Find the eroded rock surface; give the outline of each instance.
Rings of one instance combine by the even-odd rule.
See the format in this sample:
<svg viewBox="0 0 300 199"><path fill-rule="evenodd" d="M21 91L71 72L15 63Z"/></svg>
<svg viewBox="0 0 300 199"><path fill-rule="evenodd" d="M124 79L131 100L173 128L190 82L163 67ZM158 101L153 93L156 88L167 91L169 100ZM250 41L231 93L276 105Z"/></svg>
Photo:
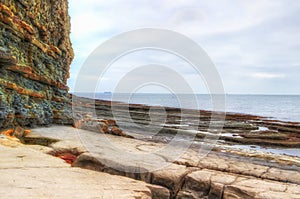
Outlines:
<svg viewBox="0 0 300 199"><path fill-rule="evenodd" d="M109 199L114 198L131 199L141 198L145 199L156 198L169 199L169 191L164 187L149 184L129 178L78 168L72 167L61 159L45 154L51 151L51 148L38 146L25 146L19 143L0 138L0 173L1 177L0 186L0 198L23 198L27 199L38 198L90 198L98 198Z"/></svg>
<svg viewBox="0 0 300 199"><path fill-rule="evenodd" d="M73 165L76 166L107 173L124 176L149 183L165 187L170 191L170 198L262 198L300 198L300 170L297 164L298 158L288 159L287 157L274 155L268 157L254 158L229 153L213 152L202 158L198 152L190 149L182 151L181 155L177 157L172 155L180 149L179 145L174 148L169 145L119 137L105 134L101 134L79 129L75 129L71 127L54 126L49 128L34 129L32 133L41 136L50 137L63 140L50 145L54 151L70 148L85 148L85 150L81 149L81 153ZM169 153L164 151L167 146L168 148ZM165 196L164 192L159 191L160 194ZM283 162L279 160L286 158Z"/></svg>
<svg viewBox="0 0 300 199"><path fill-rule="evenodd" d="M113 102L101 100L96 100L73 96L73 109L84 114L88 112L95 112L95 118L115 119L120 127L125 133L129 133L134 137L153 141L168 142L173 139L176 135L181 134L184 140L193 139L202 142L205 138L222 140L221 144L234 145L252 145L276 148L280 147L289 148L299 148L300 144L300 122L290 122L273 120L255 115L231 113L223 113L201 110L192 110L167 107L152 106L135 104L128 104L121 102ZM216 134L220 128L220 134Z"/></svg>
<svg viewBox="0 0 300 199"><path fill-rule="evenodd" d="M0 128L11 127L9 126L19 125L23 126L42 125L53 123L71 123L69 101L67 94L68 93L67 80L69 76L69 67L74 55L69 37L70 31L70 19L68 13L68 4L67 0L53 1L1 0L0 3Z"/></svg>

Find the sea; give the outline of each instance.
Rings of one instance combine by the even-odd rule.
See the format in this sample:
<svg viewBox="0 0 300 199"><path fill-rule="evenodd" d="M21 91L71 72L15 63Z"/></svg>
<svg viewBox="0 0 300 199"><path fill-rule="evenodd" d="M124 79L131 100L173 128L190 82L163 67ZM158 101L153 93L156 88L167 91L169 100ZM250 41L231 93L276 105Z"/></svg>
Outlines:
<svg viewBox="0 0 300 199"><path fill-rule="evenodd" d="M219 110L214 107L215 102L212 101L212 96L207 94L176 94L178 95L170 94L146 93L137 93L133 94L121 93L111 93L108 92L104 93L89 94L89 97L104 100L125 102L126 103L142 104L146 105L170 107L193 109L224 111L232 113L240 113L249 114L267 117L269 119L281 120L283 121L300 122L300 95L245 95L227 94L224 99L225 107Z"/></svg>

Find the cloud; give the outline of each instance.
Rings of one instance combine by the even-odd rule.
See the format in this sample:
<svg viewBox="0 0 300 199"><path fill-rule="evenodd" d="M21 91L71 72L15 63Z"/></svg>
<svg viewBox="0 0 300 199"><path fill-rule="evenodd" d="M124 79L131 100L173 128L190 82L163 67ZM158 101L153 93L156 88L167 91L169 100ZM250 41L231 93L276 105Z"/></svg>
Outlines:
<svg viewBox="0 0 300 199"><path fill-rule="evenodd" d="M206 51L216 65L221 75L227 92L244 93L275 93L274 85L280 83L283 92L300 93L297 86L287 88L290 82L296 85L300 85L300 19L300 2L291 0L255 0L251 1L239 0L213 0L209 1L189 0L166 0L162 1L154 0L129 0L125 2L120 0L88 0L84 1L70 0L70 13L72 21L72 40L75 52L75 59L71 67L71 78L69 82L71 87L82 64L87 57L95 48L106 40L118 34L135 29L149 27L168 29L184 34L200 44ZM149 53L131 60L129 55L127 60L119 63L117 68L113 69L106 77L106 82L104 86L111 87L111 82L117 82L121 75L128 71L131 67L123 67L121 63L128 66L136 66L140 64L159 63L172 66L187 77L194 74L188 67L181 67L183 63L162 53L160 57L157 53ZM258 83L253 83L253 79L265 82L263 87ZM196 82L194 76L192 82ZM107 49L113 52L114 49Z"/></svg>
<svg viewBox="0 0 300 199"><path fill-rule="evenodd" d="M283 74L266 73L265 73L257 73L250 75L255 78L268 79L272 79L277 78L275 79L279 78L283 78L287 77Z"/></svg>

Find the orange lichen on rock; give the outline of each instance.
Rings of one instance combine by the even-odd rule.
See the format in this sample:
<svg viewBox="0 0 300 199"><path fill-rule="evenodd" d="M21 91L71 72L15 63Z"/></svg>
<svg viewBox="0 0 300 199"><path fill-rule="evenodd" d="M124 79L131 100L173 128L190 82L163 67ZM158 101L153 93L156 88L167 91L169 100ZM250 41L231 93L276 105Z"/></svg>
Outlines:
<svg viewBox="0 0 300 199"><path fill-rule="evenodd" d="M59 82L57 82L45 76L41 76L36 74L32 72L28 73L24 73L24 77L37 81L50 85L55 86L61 89L65 90L69 89L67 88L69 87Z"/></svg>
<svg viewBox="0 0 300 199"><path fill-rule="evenodd" d="M13 141L20 142L20 140L13 135L14 131L13 129L10 129L0 132L0 134L4 135L7 139Z"/></svg>
<svg viewBox="0 0 300 199"><path fill-rule="evenodd" d="M117 125L115 120L109 119L105 120L101 119L97 121L102 122L106 124L107 125L112 126L116 126Z"/></svg>
<svg viewBox="0 0 300 199"><path fill-rule="evenodd" d="M49 45L50 50L60 55L62 54L61 50L55 46L51 45Z"/></svg>
<svg viewBox="0 0 300 199"><path fill-rule="evenodd" d="M20 138L22 140L23 137L27 135L32 131L30 130L26 130L19 126L18 126L14 129L8 129L0 132L0 134L4 135L7 139L13 141L20 142Z"/></svg>
<svg viewBox="0 0 300 199"><path fill-rule="evenodd" d="M5 22L5 23L10 25L19 31L25 33L21 30L26 30L28 33L33 34L34 34L34 30L31 25L30 25L24 21L22 21L16 16L14 14L8 7L2 4L0 4L0 12L4 14L0 17L1 21ZM4 16L5 15L7 16Z"/></svg>
<svg viewBox="0 0 300 199"><path fill-rule="evenodd" d="M33 91L28 89L22 88L16 85L18 84L14 83L13 83L6 80L0 79L0 85L5 87L16 91L20 94L27 95L33 97L40 98L44 98L44 95L42 93Z"/></svg>
<svg viewBox="0 0 300 199"><path fill-rule="evenodd" d="M19 72L25 74L32 74L32 68L28 66L16 65L12 66L8 66L7 69L12 71Z"/></svg>
<svg viewBox="0 0 300 199"><path fill-rule="evenodd" d="M14 130L13 129L10 129L0 132L0 134L7 136L8 136L12 137L14 132Z"/></svg>
<svg viewBox="0 0 300 199"><path fill-rule="evenodd" d="M35 31L33 27L29 24L26 22L19 19L19 17L14 15L8 7L2 4L0 4L0 21L4 22L4 23L9 25L16 31L20 32L24 37L30 41L39 48L45 53L46 53L54 58L58 58L56 54L61 55L62 55L61 50L55 46L46 44L31 36L25 33L25 31L31 35L35 35ZM38 27L42 32L46 32L47 28L43 26L38 23Z"/></svg>
<svg viewBox="0 0 300 199"><path fill-rule="evenodd" d="M6 24L10 25L11 27L16 28L16 27L12 25L14 24L12 19L3 15L4 14L0 13L0 21L1 21Z"/></svg>
<svg viewBox="0 0 300 199"><path fill-rule="evenodd" d="M37 98L45 98L45 97L42 93L33 91L28 89L21 89L24 91L22 92L21 93L19 89L19 93L22 94Z"/></svg>
<svg viewBox="0 0 300 199"><path fill-rule="evenodd" d="M24 29L31 34L34 34L34 31L32 27L27 23L23 21L20 21L20 26Z"/></svg>
<svg viewBox="0 0 300 199"><path fill-rule="evenodd" d="M31 130L26 130L23 132L27 135L31 133Z"/></svg>
<svg viewBox="0 0 300 199"><path fill-rule="evenodd" d="M34 38L33 38L31 42L39 48L45 53L47 53L48 50L46 44L45 44Z"/></svg>
<svg viewBox="0 0 300 199"><path fill-rule="evenodd" d="M27 126L31 124L38 125L44 125L54 123L59 123L72 124L70 115L71 109L69 105L71 99L65 96L68 90L67 79L69 76L69 66L74 56L70 39L70 18L68 14L68 0L52 1L19 1L5 0L0 2L0 40L2 43L0 50L0 104L2 109L0 111L0 128L8 128L15 125L22 126ZM54 109L60 110L55 114L51 111ZM45 115L45 117L39 116Z"/></svg>
<svg viewBox="0 0 300 199"><path fill-rule="evenodd" d="M66 99L61 97L53 96L51 100L52 101L58 102L62 102L66 101Z"/></svg>
<svg viewBox="0 0 300 199"><path fill-rule="evenodd" d="M0 12L1 12L12 18L13 18L14 15L8 7L2 4L0 4Z"/></svg>

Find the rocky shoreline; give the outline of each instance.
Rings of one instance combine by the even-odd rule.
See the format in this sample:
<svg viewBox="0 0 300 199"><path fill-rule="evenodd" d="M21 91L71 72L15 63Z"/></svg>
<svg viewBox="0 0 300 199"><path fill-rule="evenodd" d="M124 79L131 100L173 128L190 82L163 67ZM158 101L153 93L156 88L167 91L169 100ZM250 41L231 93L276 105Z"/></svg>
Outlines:
<svg viewBox="0 0 300 199"><path fill-rule="evenodd" d="M213 134L215 130L220 128L222 113L214 113L207 111L185 110L185 118L181 119L182 113L180 109L165 107L166 119L162 120L162 107L153 107L134 104L77 98L80 100L73 100L74 126L50 126L26 130L20 127L3 131L0 137L0 149L6 152L2 153L0 173L11 183L2 185L7 188L13 190L10 194L1 191L1 196L8 197L18 197L23 193L28 198L42 197L47 198L55 197L74 198L78 195L82 197L119 198L169 198L173 199L194 198L255 198L259 199L268 198L300 198L300 158L286 155L223 147L238 144L245 146L249 144L259 146L267 146L275 148L282 145L286 149L297 148L299 123L276 121L257 116L238 114L227 114L224 121L224 127L217 137ZM47 189L44 178L41 174L46 171L53 179L68 195ZM28 181L25 188L18 183L29 177L35 180ZM74 180L77 184L78 189L72 188ZM213 114L218 115L211 120L213 125L209 124ZM192 137L192 143L184 142L186 138L190 142ZM199 120L195 129L195 120ZM99 188L99 182L103 188ZM62 159L64 163L57 160Z"/></svg>
<svg viewBox="0 0 300 199"><path fill-rule="evenodd" d="M6 155L17 152L16 156L26 160L30 165L39 160L41 153L48 155L51 166L46 166L54 169L63 176L67 175L66 180L58 177L53 180L63 187L71 187L70 182L75 180L80 188L76 190L71 188L72 192L65 198L73 198L77 195L88 197L93 197L109 198L114 197L123 198L174 198L178 199L189 198L255 198L259 199L268 198L300 198L300 158L286 155L245 150L223 147L227 145L249 143L264 146L279 147L274 141L283 142L279 145L291 150L297 140L299 124L279 121L272 121L265 118L251 115L233 114L226 114L223 128L217 140L211 135L219 126L222 113L217 113L212 125L208 125L213 113L208 111L186 110L188 120L180 119L181 113L179 109L165 107L166 120L161 119L162 108L134 104L77 98L73 99L74 127L68 126L52 126L25 130L20 127L5 131L5 136L0 137L0 147L8 151ZM37 191L32 187L39 187L43 182L43 177L38 173L43 173L45 166L38 167L30 173L24 172L33 168L26 166L15 169L12 164L0 170L0 174L11 175L8 180L12 181L9 188L20 194L25 190L15 183L24 175L29 176L35 179L27 185L33 191L27 192L28 196L37 196ZM40 191L47 197L55 194L45 188ZM65 160L64 167L58 162L52 158ZM93 191L85 192L87 186L94 187ZM194 141L187 145L183 144L185 139ZM99 181L104 190L96 187ZM16 148L16 152L10 151L6 148ZM23 154L27 149L31 150L30 154ZM195 131L195 121L200 119ZM85 176L91 171L93 176ZM109 182L109 187L105 186L105 181ZM259 142L252 141L259 137ZM22 173L21 177L14 174ZM7 169L12 172L7 174ZM78 177L83 180L78 182Z"/></svg>
<svg viewBox="0 0 300 199"><path fill-rule="evenodd" d="M171 194L162 198L300 198L299 191L287 192L291 187L296 186L293 190L297 190L299 185L300 158L292 156L246 150L225 148L224 145L236 145L234 144L268 147L275 149L279 146L285 149L299 149L299 123L270 120L263 117L244 114L227 114L224 121L224 125L221 133L217 138L217 142L212 142L213 146L208 154L204 155L199 152L199 148L210 145L210 138L215 139L213 135L214 131L219 128L223 114L207 111L185 110L188 115L187 120L182 120L182 110L168 107L164 107L166 119L161 120L162 107L152 107L143 105L114 102L78 98L73 101L73 111L80 116L78 127L100 133L115 135L128 138L109 137L114 147L123 146L126 147L120 151L106 144L107 140L98 138L85 138L86 134L79 133L83 144L88 148L88 153L82 153L74 162L74 166L90 169L117 175L125 176L167 188ZM177 160L170 156L180 148L180 141L192 137L194 142L190 146ZM137 159L130 155L126 155L126 150L137 152L151 153L155 148L154 162L148 159ZM160 154L160 149L171 145L172 149L167 153ZM158 170L152 169L157 163L165 165ZM116 133L112 132L112 125L117 128L123 133ZM177 134L181 135L176 145L172 145L172 139L178 139ZM213 118L213 125L209 124L213 114L218 115ZM99 139L100 145L90 141ZM196 120L200 121L194 129ZM106 118L106 120L99 120L99 118ZM171 164L166 166L164 163Z"/></svg>
<svg viewBox="0 0 300 199"><path fill-rule="evenodd" d="M275 120L271 120L267 118L263 117L245 114L227 113L226 116L222 113L216 113L209 111L199 110L201 111L166 107L162 107L133 104L128 104L120 102L112 102L101 100L94 100L83 98L75 98L73 105L73 109L83 115L81 119L90 119L105 118L109 120L117 120L119 125L123 131L134 137L145 140L164 142L169 142L175 136L180 133L188 136L189 134L196 141L201 143L204 138L217 136L218 142L224 145L247 145L253 147L263 147L287 149L299 149L300 145L300 123L296 122L290 122ZM76 107L76 103L82 104ZM220 133L214 133L220 129Z"/></svg>
<svg viewBox="0 0 300 199"><path fill-rule="evenodd" d="M80 189L69 188L71 192L65 198L73 198L77 193L85 194L85 197L94 196L103 198L120 197L124 194L129 198L300 198L300 159L295 157L272 155L267 155L263 157L251 157L247 154L237 154L229 152L212 151L202 158L197 151L192 149L182 150L177 146L171 146L167 144L139 140L73 128L69 126L50 126L52 127L36 128L26 135L26 140L24 144L6 139L0 139L0 149L4 148L8 152L0 154L13 158L10 153L16 153L17 158L22 156L22 161L18 158L13 159L22 162L8 166L4 169L0 169L1 176L11 170L9 181L11 190L15 193L24 192L23 188L15 185L23 175L32 176L36 180L28 182L26 186L31 189L29 196L35 196L44 192L51 195L47 189L37 192L35 187L41 184L44 180L39 173L45 172L45 168L53 168L63 176L68 175L67 180L59 177L59 184L63 187L69 187L69 179L75 178L73 172L82 175L90 170L97 171L89 177L85 177L76 182ZM91 180L105 187L106 195L93 184ZM56 167L59 157L70 164ZM85 188L85 184L94 187L94 191L82 192ZM40 168L40 171L27 173L32 168L30 165L37 165L33 168ZM49 161L41 161L41 157L46 158L41 153L49 154ZM8 162L3 162L6 158L1 158L1 165L6 166ZM103 184L103 179L107 179L110 188ZM173 154L179 151L181 155L174 159ZM39 162L46 165L39 167L34 161ZM21 168L8 168L18 164ZM75 167L83 168L88 170L79 170ZM9 153L7 147L13 147ZM129 177L136 181L128 181ZM104 175L114 175L109 177ZM167 152L163 151L168 148Z"/></svg>
<svg viewBox="0 0 300 199"><path fill-rule="evenodd" d="M70 39L70 31L71 27L67 0L57 1L45 1L5 0L0 2L0 126L1 130L0 135L0 198L127 198L156 198L160 199L207 198L258 198L300 198L300 158L280 154L268 153L228 148L232 146L269 147L273 149L281 148L298 150L300 145L300 123L275 121L263 117L241 114L229 114L164 107L158 107L78 98L74 94L71 102L67 82L70 66L74 55ZM50 126L54 124L62 126Z"/></svg>

